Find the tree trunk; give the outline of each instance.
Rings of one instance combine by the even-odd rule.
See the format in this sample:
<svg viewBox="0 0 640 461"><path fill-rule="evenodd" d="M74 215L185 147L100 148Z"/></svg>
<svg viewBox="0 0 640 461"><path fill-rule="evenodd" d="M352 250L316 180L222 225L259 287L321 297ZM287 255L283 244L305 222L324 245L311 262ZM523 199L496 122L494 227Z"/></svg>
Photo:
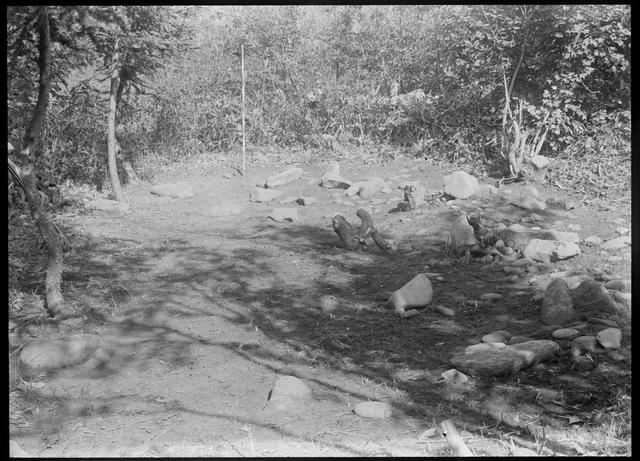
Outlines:
<svg viewBox="0 0 640 461"><path fill-rule="evenodd" d="M23 189L31 214L47 248L48 260L45 283L46 307L51 315L57 316L72 313L65 302L60 288L63 268L63 250L59 232L44 208L36 186L37 182L37 177L34 163L30 156L31 150L40 132L46 117L51 86L50 63L50 56L51 52L48 10L46 6L41 6L40 11L39 26L39 69L40 73L38 98L31 121L26 130L21 153L22 171L16 168L16 174Z"/></svg>
<svg viewBox="0 0 640 461"><path fill-rule="evenodd" d="M116 120L117 102L119 83L119 59L118 40L116 37L111 66L111 75L110 102L108 118L108 167L112 190L115 200L123 202L124 198L117 170L116 155L116 139L115 132Z"/></svg>

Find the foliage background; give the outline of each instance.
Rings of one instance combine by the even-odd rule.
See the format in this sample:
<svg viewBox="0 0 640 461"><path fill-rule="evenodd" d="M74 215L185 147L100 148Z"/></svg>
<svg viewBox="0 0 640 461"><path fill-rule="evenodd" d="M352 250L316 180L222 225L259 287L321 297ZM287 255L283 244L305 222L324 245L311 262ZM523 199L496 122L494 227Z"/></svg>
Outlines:
<svg viewBox="0 0 640 461"><path fill-rule="evenodd" d="M569 180L576 186L613 190L630 184L630 7L626 5L503 5L495 6L451 5L330 5L322 6L240 6L180 7L127 7L118 15L112 7L54 7L52 14L54 79L49 116L37 151L40 170L55 182L102 183L106 159L106 122L108 90L104 65L108 41L99 46L88 34L89 26L106 31L122 17L158 27L182 28L163 42L152 36L144 45L150 59L134 61L131 69L139 75L134 89L126 93L120 106L117 133L123 148L144 175L144 165L177 162L192 155L207 154L217 159L233 158L242 145L240 47L245 46L246 92L246 137L250 154L288 148L291 154L306 151L317 157L358 155L385 156L403 154L447 160L501 176L505 169L499 141L505 93L503 79L513 80L512 105L523 107L523 125L534 129L546 123L549 133L541 154L557 159L550 173L551 180ZM36 36L29 27L34 7L7 8L8 139L18 145L37 95ZM140 32L128 27L128 37L141 37ZM173 45L173 53L158 53Z"/></svg>

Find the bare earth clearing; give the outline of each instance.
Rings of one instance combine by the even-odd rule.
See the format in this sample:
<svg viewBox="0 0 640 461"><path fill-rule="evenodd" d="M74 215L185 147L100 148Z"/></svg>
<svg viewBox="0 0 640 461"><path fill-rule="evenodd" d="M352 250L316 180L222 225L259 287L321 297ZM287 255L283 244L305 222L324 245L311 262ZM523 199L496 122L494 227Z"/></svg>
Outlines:
<svg viewBox="0 0 640 461"><path fill-rule="evenodd" d="M249 203L249 189L285 167L250 168L246 177L222 178L231 168L187 169L156 178L155 183L186 181L194 187L194 198L174 199L150 195L148 183L126 190L132 211L125 213L84 211L66 217L66 225L82 235L80 248L66 257L63 289L69 302L92 309L95 314L65 325L64 333L96 332L105 340L101 358L24 380L21 393L12 393L10 437L32 456L438 456L452 453L446 441L419 436L445 418L453 420L470 448L478 455L509 455L517 446L548 454L631 453L618 430L621 408L628 408L618 392L630 397L630 331L624 331L621 355L594 354L595 369L576 370L565 346L555 359L502 378L474 378L468 388L457 391L438 381L442 372L451 368L450 357L494 330L506 329L515 335L530 335L544 327L539 321L540 300L532 300L533 293L497 280L506 276L499 265L437 265L448 258L443 246L458 211L443 202L429 202L418 211L388 214L401 198L400 191L338 205L332 191L310 183L326 172L326 165L304 165L304 178L278 188L286 195L314 195L318 202L306 207L291 203L301 219L279 224L266 217L279 203ZM580 224L580 238L598 234L604 241L616 236L614 219L622 217L629 228L629 211L585 207L578 197L568 197L576 202L576 210L537 212L544 220L536 224L525 221L531 212L509 205L482 211L488 215L502 213L501 221L566 231L566 224ZM336 211L357 225L356 209L369 206L377 228L404 250L390 258L374 247L362 254L344 250L330 223ZM446 317L429 306L415 317L401 321L385 303L385 296L422 272L438 272L443 280L432 279L435 303L456 310L456 317ZM397 160L383 166L364 166L341 161L341 175L353 179L377 176L417 180L429 190L442 190L443 170L421 161ZM581 246L581 256L552 264L555 271L598 268L630 280L630 250L609 261L597 249ZM269 407L268 394L280 376L297 376L309 385L315 398L285 411ZM385 419L365 419L353 413L354 404L368 400L385 401L393 405L393 415ZM18 318L24 341L61 335L57 327L44 322ZM241 214L216 217L211 209L224 204L243 207ZM321 312L320 296L333 295L338 307L331 313ZM564 198L556 188L537 186L543 200L550 197ZM504 295L493 302L479 302L480 295L491 292ZM603 326L592 325L582 334L594 334ZM30 261L28 270L38 271L38 262ZM517 191L520 183L505 186Z"/></svg>

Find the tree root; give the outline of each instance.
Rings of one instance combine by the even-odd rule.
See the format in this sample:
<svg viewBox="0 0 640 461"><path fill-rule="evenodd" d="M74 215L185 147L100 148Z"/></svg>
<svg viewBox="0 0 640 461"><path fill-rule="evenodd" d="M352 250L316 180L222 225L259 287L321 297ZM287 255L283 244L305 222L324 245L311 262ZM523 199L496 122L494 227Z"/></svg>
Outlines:
<svg viewBox="0 0 640 461"><path fill-rule="evenodd" d="M366 244L366 238L371 237L378 247L386 254L393 254L393 248L374 227L372 218L366 210L362 209L358 209L356 214L362 222L356 231L342 215L336 215L332 220L334 230L342 240L346 249L353 251L361 251Z"/></svg>

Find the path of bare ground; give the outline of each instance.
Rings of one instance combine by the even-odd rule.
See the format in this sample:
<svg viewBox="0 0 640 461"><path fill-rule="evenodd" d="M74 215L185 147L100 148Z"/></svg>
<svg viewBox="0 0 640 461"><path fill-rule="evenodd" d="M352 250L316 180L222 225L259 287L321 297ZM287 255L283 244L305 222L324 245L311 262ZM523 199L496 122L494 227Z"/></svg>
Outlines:
<svg viewBox="0 0 640 461"><path fill-rule="evenodd" d="M308 207L298 207L300 221L278 224L265 217L277 204L248 202L249 189L282 168L251 168L246 177L221 178L231 170L220 167L189 174L168 174L155 182L188 181L197 195L189 199L168 199L151 195L147 184L127 191L131 213L87 212L68 217L68 225L84 235L84 246L66 259L65 288L69 300L93 312L66 329L75 332L97 332L105 339L104 353L88 362L35 378L26 396L34 407L11 426L11 438L34 456L433 456L450 454L449 445L438 439L419 439L419 435L444 419L452 419L477 455L509 455L513 446L528 447L546 454L603 453L604 449L631 453L629 447L603 432L602 411L615 426L621 396L630 395L630 342L625 335L625 359L618 361L603 355L594 371L583 372L573 369L566 351L554 360L509 377L474 380L468 391L454 392L438 381L441 372L451 367L449 358L487 333L504 327L514 334L530 334L539 329L538 305L524 288L495 281L505 275L499 269L475 263L465 266L438 266L435 262L446 259L443 245L456 212L445 204L431 204L418 213L390 213L400 194L380 195L370 202L355 200L357 206L370 206L376 226L406 250L391 259L375 250L360 254L344 251L330 225L336 210L356 224L355 206L335 203L332 192L302 179L281 188L285 195L314 195L319 201ZM418 316L401 322L384 304L384 293L396 289L417 274L426 271L441 273L443 280L434 282L434 303L458 310L453 320L429 308ZM620 211L601 212L579 206L575 211L543 211L541 227L581 224L580 236L613 237ZM428 189L440 190L443 171L429 164L402 160L378 168L342 164L342 175L355 179L372 175L420 180ZM267 397L277 378L289 374L307 381L316 398L297 412L276 412L267 405ZM557 269L604 267L630 279L630 260L604 261L597 251L585 248L582 256L557 264ZM379 399L393 404L394 416L384 420L360 418L351 411L356 402ZM508 226L529 213L507 205L484 213L497 213ZM211 208L224 203L243 206L243 214L220 217L211 216ZM328 315L320 310L319 297L328 293L338 300L338 308ZM499 291L505 297L491 304L477 303L480 294ZM324 165L304 166L306 179L321 177ZM56 336L56 330L41 324L30 327L33 334ZM540 186L543 199L559 192Z"/></svg>

